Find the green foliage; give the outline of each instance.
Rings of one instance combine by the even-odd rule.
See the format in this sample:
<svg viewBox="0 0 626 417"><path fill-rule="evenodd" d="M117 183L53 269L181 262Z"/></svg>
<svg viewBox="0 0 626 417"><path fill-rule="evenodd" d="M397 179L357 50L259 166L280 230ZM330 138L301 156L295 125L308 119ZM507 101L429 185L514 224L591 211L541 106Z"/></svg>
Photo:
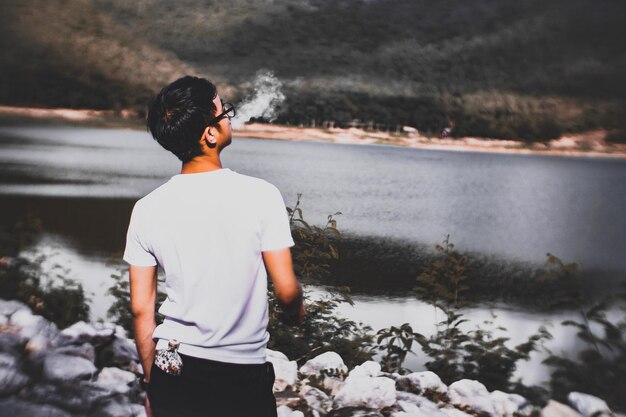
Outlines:
<svg viewBox="0 0 626 417"><path fill-rule="evenodd" d="M584 310L580 321L568 320L561 324L576 328L578 338L584 347L577 353L577 360L562 356L552 355L543 362L553 368L550 384L554 398L564 402L568 393L574 391L583 392L603 398L614 410L622 412L626 411L626 400L623 395L626 390L626 384L624 380L626 373L626 319L623 318L625 309L621 306L621 319L610 320L607 316L607 309L616 302L616 298L608 298ZM622 293L621 300L626 299Z"/></svg>
<svg viewBox="0 0 626 417"><path fill-rule="evenodd" d="M318 282L329 275L329 270L334 262L339 258L339 254L337 246L337 242L340 237L340 233L337 228L336 216L341 214L341 211L328 216L326 224L322 227L311 225L304 220L302 210L300 206L300 199L303 194L297 194L297 201L293 208L287 207L292 235L296 244L293 250L293 254L294 270L297 276L305 282Z"/></svg>
<svg viewBox="0 0 626 417"><path fill-rule="evenodd" d="M110 276L113 281L113 285L107 290L107 294L113 296L113 301L107 311L107 316L117 324L123 327L127 331L127 336L132 337L133 331L133 319L130 307L130 283L128 275L128 267L119 263L115 270Z"/></svg>
<svg viewBox="0 0 626 417"><path fill-rule="evenodd" d="M556 283L569 288L560 305L578 310L579 320L565 320L562 324L576 329L578 338L583 346L577 353L577 360L552 354L543 362L553 368L550 384L554 399L565 401L568 393L574 391L583 392L603 398L615 410L626 411L626 400L623 394L626 390L624 379L626 372L626 320L623 313L626 309L626 286L620 293L610 294L598 302L593 301L583 289L580 277L580 267L575 263L566 264L554 255L548 254L547 264L550 268L537 278L549 285ZM608 315L611 310L618 313L620 319L610 319Z"/></svg>
<svg viewBox="0 0 626 417"><path fill-rule="evenodd" d="M303 323L297 326L286 326L279 320L280 311L270 282L268 290L268 296L270 303L270 312L268 330L271 336L267 347L280 351L301 364L311 358L327 351L334 351L340 354L350 368L372 358L370 347L372 340L369 327L338 316L336 310L341 303L353 304L347 287L339 287L314 300L306 289L304 299L307 315ZM298 194L295 206L287 208L292 232L296 245L293 249L294 269L303 282L317 282L328 275L328 271L332 264L339 257L337 242L340 236L334 216L342 214L338 212L327 217L327 223L322 227L311 225L304 219L300 203L301 194Z"/></svg>
<svg viewBox="0 0 626 417"><path fill-rule="evenodd" d="M449 311L445 326L434 335L427 339L420 339L421 345L424 352L433 359L425 364L428 369L438 374L444 382L449 383L463 378L474 379L482 382L490 391L497 389L507 391L515 390L516 385L522 385L519 381L515 383L511 381L518 361L530 359L530 353L538 350L544 340L551 339L551 335L544 327L540 328L536 334L530 336L527 341L516 346L512 349L506 345L510 338L496 335L496 331L504 334L506 328L495 326L493 321L485 321L483 326L478 325L472 330L463 330L460 325L468 320L461 319L463 315Z"/></svg>
<svg viewBox="0 0 626 417"><path fill-rule="evenodd" d="M445 311L451 308L459 308L465 305L464 293L470 288L463 283L466 281L466 270L468 262L467 256L461 255L454 251L454 246L449 239L447 234L441 246L440 244L435 245L435 250L440 256L436 257L429 266L422 271L417 278L417 286L415 290L421 299Z"/></svg>
<svg viewBox="0 0 626 417"><path fill-rule="evenodd" d="M270 300L270 315L268 329L271 336L267 346L271 349L279 350L300 365L319 354L329 351L337 352L344 360L345 364L351 368L373 358L370 348L372 342L371 327L338 316L336 309L340 303L352 303L343 288L338 292L332 291L320 298L312 300L309 294L305 294L305 300L307 315L303 323L297 326L286 326L278 319L279 311L271 288L268 293Z"/></svg>
<svg viewBox="0 0 626 417"><path fill-rule="evenodd" d="M503 391L522 390L527 394L533 392L519 381L511 381L518 362L529 359L531 353L538 350L544 341L552 337L542 326L536 334L530 336L527 341L512 348L507 346L509 338L495 334L507 330L502 327L495 327L494 321L487 321L471 330L465 328L467 321L459 309L467 304L465 294L468 289L466 270L467 266L467 257L457 253L447 234L442 244L434 246L439 256L417 276L418 287L415 289L419 297L434 306L435 312L442 311L445 317L443 321L435 321L436 332L429 337L413 332L410 326L406 323L399 328L393 327L378 331L378 349L386 352L381 363L387 371L405 372L402 363L412 348L412 342L418 342L423 352L432 359L425 364L428 369L434 372L447 384L465 378L480 380L490 390L498 389Z"/></svg>
<svg viewBox="0 0 626 417"><path fill-rule="evenodd" d="M3 298L20 300L30 306L35 314L38 314L53 322L60 328L64 328L78 321L89 319L89 301L81 284L70 277L70 270L58 263L52 264L49 268L43 266L51 262L51 257L40 253L27 257L19 255L20 251L28 247L36 241L42 229L41 219L25 216L18 221L14 229L7 233L2 233L4 243L2 249L4 253L0 254L0 292Z"/></svg>
<svg viewBox="0 0 626 417"><path fill-rule="evenodd" d="M380 361L382 370L386 372L392 372L407 373L411 371L402 366L408 353L412 353L413 343L416 340L421 340L422 336L417 333L413 332L412 328L408 323L404 323L400 327L392 326L390 328L380 329L375 336L377 336L375 349L385 353Z"/></svg>
<svg viewBox="0 0 626 417"><path fill-rule="evenodd" d="M559 308L564 309L579 309L584 302L584 294L582 282L582 272L580 266L576 263L565 264L561 259L552 254L547 253L546 268L535 278L536 282L540 284L542 291L549 293L550 297L546 301L548 308L555 309Z"/></svg>
<svg viewBox="0 0 626 417"><path fill-rule="evenodd" d="M107 311L107 316L126 330L128 337L134 337L133 317L131 312L130 295L130 285L128 265L120 261L119 256L111 259L107 266L114 267L114 271L110 276L113 281L113 285L107 290L107 294L113 296L113 301ZM168 295L163 291L164 279L160 274L157 279L157 297L155 305L155 320L158 326L163 320L163 316L156 311Z"/></svg>
<svg viewBox="0 0 626 417"><path fill-rule="evenodd" d="M528 360L531 352L538 350L544 340L552 337L542 326L536 334L530 336L527 341L511 349L507 346L508 338L495 336L496 331L503 332L507 329L500 327L494 328L494 321L484 321L484 327L478 326L472 330L466 330L461 326L468 321L458 309L467 305L465 294L469 287L466 282L467 257L454 252L454 246L447 235L442 244L434 246L440 257L432 262L417 278L418 284L416 290L419 296L428 301L444 313L445 317L443 321L436 323L437 332L428 338L418 335L417 339L426 355L433 359L425 364L428 369L438 374L444 382L449 383L464 378L480 380L489 390L499 389L506 391L513 389L512 377L519 360Z"/></svg>

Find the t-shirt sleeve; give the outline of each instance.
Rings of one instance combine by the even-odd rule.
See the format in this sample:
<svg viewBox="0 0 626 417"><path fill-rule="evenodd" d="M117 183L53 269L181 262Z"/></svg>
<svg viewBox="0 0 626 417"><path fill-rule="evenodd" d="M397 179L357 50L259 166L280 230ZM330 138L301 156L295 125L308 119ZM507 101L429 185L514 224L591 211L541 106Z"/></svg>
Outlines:
<svg viewBox="0 0 626 417"><path fill-rule="evenodd" d="M277 250L294 246L294 242L291 233L287 211L282 197L279 191L276 187L272 186L270 191L267 196L264 224L261 241L261 251Z"/></svg>
<svg viewBox="0 0 626 417"><path fill-rule="evenodd" d="M125 251L124 252L123 259L128 263L135 266L154 266L158 264L155 257L149 250L145 242L145 237L141 225L143 220L141 210L138 209L138 204L135 204L132 212L127 234Z"/></svg>

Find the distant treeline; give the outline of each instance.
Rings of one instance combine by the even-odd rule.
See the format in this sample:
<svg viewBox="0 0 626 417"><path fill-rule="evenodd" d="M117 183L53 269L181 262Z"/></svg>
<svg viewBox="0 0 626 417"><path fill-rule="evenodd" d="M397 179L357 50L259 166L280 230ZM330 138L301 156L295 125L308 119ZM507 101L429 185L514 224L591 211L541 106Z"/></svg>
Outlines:
<svg viewBox="0 0 626 417"><path fill-rule="evenodd" d="M215 81L232 101L246 94L254 74L261 68L271 69L285 84L287 100L277 121L288 124L351 126L357 119L366 126L391 130L407 124L429 134L439 134L444 127L452 128L452 135L545 140L567 133L603 128L615 131L610 139L623 141L626 122L626 53L621 40L626 37L626 2L617 1L567 0L471 1L444 0L433 2L422 0L277 0L261 3L251 0L214 1L120 0L25 0L0 3L0 103L7 104L101 108L144 108L151 95L167 82L185 73L201 74Z"/></svg>
<svg viewBox="0 0 626 417"><path fill-rule="evenodd" d="M288 95L276 122L286 124L323 127L363 127L374 130L401 131L403 126L411 126L426 134L439 135L444 128L451 128L451 136L458 137L470 136L503 139L517 138L530 141L541 141L556 138L565 133L579 132L601 128L616 129L616 133L609 138L622 142L626 137L620 136L620 130L626 126L626 107L624 103L584 103L576 104L553 98L536 98L495 92L478 95L452 96L447 94L412 97L374 97L361 93L316 94L295 92Z"/></svg>

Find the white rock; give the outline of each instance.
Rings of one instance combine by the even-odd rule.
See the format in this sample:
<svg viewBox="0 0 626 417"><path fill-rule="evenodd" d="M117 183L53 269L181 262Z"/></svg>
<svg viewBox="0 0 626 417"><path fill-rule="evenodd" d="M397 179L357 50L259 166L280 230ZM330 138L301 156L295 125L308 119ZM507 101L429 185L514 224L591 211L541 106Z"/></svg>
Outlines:
<svg viewBox="0 0 626 417"><path fill-rule="evenodd" d="M573 409L568 406L554 400L549 400L548 404L542 409L541 413L541 417L582 417L580 413Z"/></svg>
<svg viewBox="0 0 626 417"><path fill-rule="evenodd" d="M288 357L283 353L279 351L268 349L266 349L266 356L267 360L273 359L289 361Z"/></svg>
<svg viewBox="0 0 626 417"><path fill-rule="evenodd" d="M105 402L101 405L96 406L96 409L91 412L89 416L96 417L135 417L133 409L129 401L126 397L116 397Z"/></svg>
<svg viewBox="0 0 626 417"><path fill-rule="evenodd" d="M16 357L7 353L0 352L0 367L14 368L17 367L18 362L16 358Z"/></svg>
<svg viewBox="0 0 626 417"><path fill-rule="evenodd" d="M391 417L433 417L428 414L423 412L418 409L418 410L409 412L403 411L395 412L391 414Z"/></svg>
<svg viewBox="0 0 626 417"><path fill-rule="evenodd" d="M15 333L10 333L3 329L4 331L0 332L0 351L10 353L21 354L23 349L22 345L23 341L19 335Z"/></svg>
<svg viewBox="0 0 626 417"><path fill-rule="evenodd" d="M98 382L107 383L120 383L129 384L137 380L136 375L132 373L118 368L112 367L105 367L99 372L97 380Z"/></svg>
<svg viewBox="0 0 626 417"><path fill-rule="evenodd" d="M349 374L351 376L356 376L375 377L379 376L381 371L381 365L374 361L367 361L362 364L355 367Z"/></svg>
<svg viewBox="0 0 626 417"><path fill-rule="evenodd" d="M81 345L67 345L63 346L53 349L53 353L58 353L68 355L81 357L95 363L96 355L95 348L91 344L86 342Z"/></svg>
<svg viewBox="0 0 626 417"><path fill-rule="evenodd" d="M129 370L130 363L139 361L136 345L129 339L123 338L117 338L113 336L112 342L104 344L99 350L98 355L102 366L113 366ZM101 342L102 340L99 336L93 340L100 339Z"/></svg>
<svg viewBox="0 0 626 417"><path fill-rule="evenodd" d="M115 325L115 328L114 333L116 337L121 338L129 339L127 333L127 332L123 327L119 325Z"/></svg>
<svg viewBox="0 0 626 417"><path fill-rule="evenodd" d="M17 310L11 317L9 323L13 326L20 327L20 335L24 340L28 340L37 335L42 335L47 338L50 339L56 336L58 332L57 326L40 316L34 315L28 310Z"/></svg>
<svg viewBox="0 0 626 417"><path fill-rule="evenodd" d="M520 395L516 394L507 393L497 390L490 393L493 403L499 416L506 417L513 417L514 413L518 413L520 409L524 407L528 402L525 398Z"/></svg>
<svg viewBox="0 0 626 417"><path fill-rule="evenodd" d="M113 335L118 338L126 339L130 339L125 329L121 326L117 324L110 322L96 322L91 324L98 334L109 335Z"/></svg>
<svg viewBox="0 0 626 417"><path fill-rule="evenodd" d="M335 397L335 401L334 408L353 407L366 407L380 410L385 407L392 406L396 401L395 381L386 377L348 377L344 384Z"/></svg>
<svg viewBox="0 0 626 417"><path fill-rule="evenodd" d="M300 391L299 396L305 400L308 406L312 409L322 413L323 414L327 414L332 408L333 404L333 400L329 398L327 394L320 390L314 387L308 386L304 386Z"/></svg>
<svg viewBox="0 0 626 417"><path fill-rule="evenodd" d="M132 415L135 417L147 417L146 411L144 406L143 405L135 404L131 404Z"/></svg>
<svg viewBox="0 0 626 417"><path fill-rule="evenodd" d="M35 404L15 398L10 397L10 398L0 400L0 416L5 417L38 417L42 416L49 417L72 417L70 413L53 406L45 404Z"/></svg>
<svg viewBox="0 0 626 417"><path fill-rule="evenodd" d="M448 389L448 395L451 404L461 406L467 406L476 411L486 413L492 416L499 416L494 406L493 401L487 389L482 383L472 380L464 379L455 382L450 385Z"/></svg>
<svg viewBox="0 0 626 417"><path fill-rule="evenodd" d="M89 342L87 343L98 344L105 340L112 338L115 333L115 327L105 327L99 326L98 330L94 325L87 323L83 321L79 321L61 331L56 342L57 345L75 344Z"/></svg>
<svg viewBox="0 0 626 417"><path fill-rule="evenodd" d="M105 367L100 372L96 380L96 383L101 386L121 394L125 394L129 392L130 389L129 384L137 380L136 374L113 367Z"/></svg>
<svg viewBox="0 0 626 417"><path fill-rule="evenodd" d="M300 372L307 375L318 375L322 370L327 371L334 371L336 370L344 373L348 370L340 355L333 351L329 352L326 352L313 358L308 361L300 368Z"/></svg>
<svg viewBox="0 0 626 417"><path fill-rule="evenodd" d="M397 401L403 401L412 403L418 406L420 405L425 397L412 393L403 391L397 391L396 393L396 397Z"/></svg>
<svg viewBox="0 0 626 417"><path fill-rule="evenodd" d="M274 392L284 391L287 387L296 385L297 379L297 365L296 361L290 361L283 353L267 349L267 353L266 356L268 361L271 362L274 368L275 376L275 380L273 388Z"/></svg>
<svg viewBox="0 0 626 417"><path fill-rule="evenodd" d="M335 377L326 377L322 382L322 387L330 392L332 397L336 396L340 389L345 385L345 381L339 378Z"/></svg>
<svg viewBox="0 0 626 417"><path fill-rule="evenodd" d="M612 413L605 401L597 397L588 394L576 392L571 392L568 396L568 402L585 417L590 417L592 416L597 417L612 416Z"/></svg>
<svg viewBox="0 0 626 417"><path fill-rule="evenodd" d="M421 372L414 372L407 375L395 377L399 389L405 390L416 393L423 393L426 391L434 391L442 394L447 392L448 388L441 380L438 375L430 371L425 371Z"/></svg>
<svg viewBox="0 0 626 417"><path fill-rule="evenodd" d="M0 369L0 395L5 396L17 392L29 382L28 376L23 373L15 368L2 366Z"/></svg>
<svg viewBox="0 0 626 417"><path fill-rule="evenodd" d="M92 377L97 371L97 369L91 361L80 357L62 354L52 353L45 356L43 367L43 378L48 380L57 381L66 381L80 379L87 379Z"/></svg>
<svg viewBox="0 0 626 417"><path fill-rule="evenodd" d="M300 411L294 411L292 410L288 407L283 405L277 408L277 413L278 417L304 417L304 414Z"/></svg>
<svg viewBox="0 0 626 417"><path fill-rule="evenodd" d="M91 413L87 414L94 405L101 404L117 395L110 390L90 381L75 380L59 382L54 380L51 384L46 381L42 381L28 388L23 397L35 403L44 403L57 405L67 410L84 415L95 416Z"/></svg>
<svg viewBox="0 0 626 417"><path fill-rule="evenodd" d="M20 310L25 310L30 312L30 308L25 304L19 301L14 300L10 300L0 299L0 316L4 316L6 317L10 316L16 312Z"/></svg>
<svg viewBox="0 0 626 417"><path fill-rule="evenodd" d="M473 417L473 416L453 407L445 407L440 410L448 417Z"/></svg>
<svg viewBox="0 0 626 417"><path fill-rule="evenodd" d="M443 413L436 404L425 398L415 395L416 394L404 393L416 396L409 400L405 399L398 399L397 404L404 412L408 413L412 416L421 417L421 416L428 417L446 417L446 414Z"/></svg>
<svg viewBox="0 0 626 417"><path fill-rule="evenodd" d="M79 321L66 328L61 331L62 335L74 338L78 338L82 336L91 337L95 336L98 332L95 327L90 324L83 321Z"/></svg>
<svg viewBox="0 0 626 417"><path fill-rule="evenodd" d="M50 341L47 337L42 334L37 334L29 339L25 347L26 352L30 354L38 354L43 352L47 350L50 346Z"/></svg>

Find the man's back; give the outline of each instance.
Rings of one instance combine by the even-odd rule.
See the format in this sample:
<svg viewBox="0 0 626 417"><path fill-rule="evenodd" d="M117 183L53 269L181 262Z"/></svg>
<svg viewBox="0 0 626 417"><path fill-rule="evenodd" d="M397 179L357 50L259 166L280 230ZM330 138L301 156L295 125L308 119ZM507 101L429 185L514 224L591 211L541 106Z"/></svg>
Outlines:
<svg viewBox="0 0 626 417"><path fill-rule="evenodd" d="M293 245L284 204L279 191L266 181L236 173L227 168L203 173L175 175L167 182L137 202L132 214L125 258L130 264L149 266L158 263L165 271L167 298L159 310L165 317L164 323L157 327L153 337L159 340L157 349L166 348L168 339L178 339L181 343L179 352L197 357L234 363L265 363L265 346L269 337L267 333L267 274L263 264L262 251L284 248Z"/></svg>

